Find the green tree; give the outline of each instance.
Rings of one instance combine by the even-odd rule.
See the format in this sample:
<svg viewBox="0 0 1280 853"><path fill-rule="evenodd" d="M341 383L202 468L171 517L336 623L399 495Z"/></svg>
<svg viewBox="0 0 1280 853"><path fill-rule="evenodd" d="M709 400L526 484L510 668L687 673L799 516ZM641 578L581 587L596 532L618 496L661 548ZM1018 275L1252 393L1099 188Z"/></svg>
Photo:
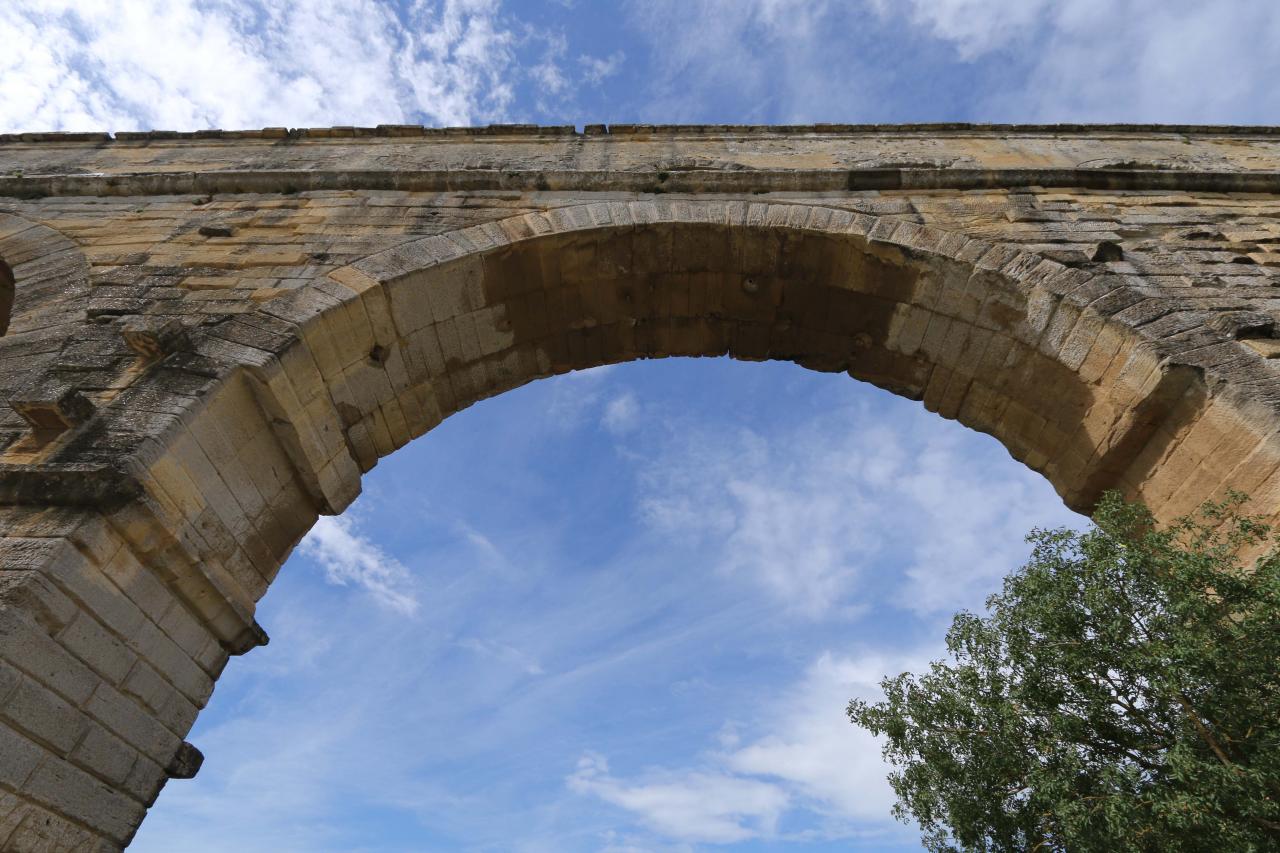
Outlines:
<svg viewBox="0 0 1280 853"><path fill-rule="evenodd" d="M1102 500L1089 530L1035 530L1027 539L1035 545L1029 563L1006 579L1002 592L987 599L988 617L960 612L946 637L951 660L933 663L926 675L903 674L883 680L884 702L851 701L850 720L884 739L899 820L917 820L931 851L1280 851L1280 555L1273 549L1244 572L1237 554L1262 552L1273 544L1268 527L1239 512L1243 497L1237 494L1167 528L1158 527L1147 510L1110 494Z"/></svg>

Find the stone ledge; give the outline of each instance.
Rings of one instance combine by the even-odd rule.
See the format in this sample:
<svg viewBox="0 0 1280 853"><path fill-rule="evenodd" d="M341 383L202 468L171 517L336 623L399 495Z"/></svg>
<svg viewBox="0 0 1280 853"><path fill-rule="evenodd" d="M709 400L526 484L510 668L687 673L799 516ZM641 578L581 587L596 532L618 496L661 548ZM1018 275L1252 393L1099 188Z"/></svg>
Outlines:
<svg viewBox="0 0 1280 853"><path fill-rule="evenodd" d="M117 467L94 463L59 462L55 463L22 463L0 462L0 505L89 507L106 512L134 501L142 494L142 487L136 477Z"/></svg>
<svg viewBox="0 0 1280 853"><path fill-rule="evenodd" d="M735 171L702 169L624 171L479 169L322 171L318 170L231 170L200 172L146 172L103 175L60 174L0 177L0 197L35 199L53 196L121 196L236 194L250 193L287 195L318 190L390 190L419 192L470 191L537 191L759 194L773 192L831 192L881 190L980 190L1031 187L1128 191L1176 191L1280 194L1280 171L1206 171L1152 168L1006 169L972 169L940 167L803 170L760 169Z"/></svg>
<svg viewBox="0 0 1280 853"><path fill-rule="evenodd" d="M193 131L162 130L102 132L23 132L0 134L0 143L26 143L91 142L106 143L199 140L311 140L335 138L422 137L437 138L511 137L620 136L656 135L674 137L721 136L849 135L868 134L1094 135L1104 134L1169 135L1280 136L1280 126L1121 124L983 124L961 123L869 124L748 125L722 124L686 125L621 123L613 124L586 124L581 131L572 125L498 124L474 127L431 127L413 124L399 125L385 124L372 127L338 126L323 128L295 128L275 127L239 130L205 129Z"/></svg>

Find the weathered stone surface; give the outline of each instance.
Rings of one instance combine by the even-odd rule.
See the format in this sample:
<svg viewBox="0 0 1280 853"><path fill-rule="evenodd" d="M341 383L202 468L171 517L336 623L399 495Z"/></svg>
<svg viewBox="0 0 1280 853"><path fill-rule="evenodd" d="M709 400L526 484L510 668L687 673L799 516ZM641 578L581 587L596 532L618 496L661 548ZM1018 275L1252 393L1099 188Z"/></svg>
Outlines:
<svg viewBox="0 0 1280 853"><path fill-rule="evenodd" d="M170 778L181 779L187 779L194 778L197 774L204 761L204 756L198 749L188 742L183 743L165 771Z"/></svg>
<svg viewBox="0 0 1280 853"><path fill-rule="evenodd" d="M62 432L87 421L93 414L94 408L91 402L72 384L62 376L36 376L35 381L21 389L10 398L10 406L29 423L34 431Z"/></svg>
<svg viewBox="0 0 1280 853"><path fill-rule="evenodd" d="M321 513L338 513L359 494L361 472L470 403L545 376L612 362L674 355L780 359L869 381L997 438L1080 510L1116 486L1168 519L1231 487L1250 493L1253 511L1280 517L1280 137L1276 128L1068 127L593 127L430 130L404 127L144 134L19 134L0 140L0 410L0 849L112 850L124 845L167 779L190 776L200 753L184 739L228 659L267 641L253 609L291 549Z"/></svg>

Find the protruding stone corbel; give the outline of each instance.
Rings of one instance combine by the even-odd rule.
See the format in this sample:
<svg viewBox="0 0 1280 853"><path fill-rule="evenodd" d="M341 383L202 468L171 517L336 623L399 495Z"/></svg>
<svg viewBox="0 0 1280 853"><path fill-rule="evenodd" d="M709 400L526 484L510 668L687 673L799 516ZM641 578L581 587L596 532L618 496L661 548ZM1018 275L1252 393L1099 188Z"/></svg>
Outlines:
<svg viewBox="0 0 1280 853"><path fill-rule="evenodd" d="M127 345L135 352L145 358L153 359L189 348L189 340L184 325L175 318L134 317L120 325L122 335Z"/></svg>
<svg viewBox="0 0 1280 853"><path fill-rule="evenodd" d="M190 779L196 776L204 761L204 757L201 751L189 742L183 741L174 757L166 768L167 775L173 779Z"/></svg>
<svg viewBox="0 0 1280 853"><path fill-rule="evenodd" d="M84 423L94 415L94 404L66 380L56 376L44 376L22 389L9 402L10 406L37 431L62 432Z"/></svg>
<svg viewBox="0 0 1280 853"><path fill-rule="evenodd" d="M267 633L255 620L230 643L226 644L227 651L234 656L243 655L255 648L269 644L270 639Z"/></svg>

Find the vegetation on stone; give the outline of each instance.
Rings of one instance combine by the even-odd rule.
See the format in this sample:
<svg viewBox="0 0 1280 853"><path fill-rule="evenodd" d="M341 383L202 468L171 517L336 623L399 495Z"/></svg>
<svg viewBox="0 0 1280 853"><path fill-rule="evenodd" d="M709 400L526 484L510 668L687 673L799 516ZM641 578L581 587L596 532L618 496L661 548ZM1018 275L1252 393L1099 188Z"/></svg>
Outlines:
<svg viewBox="0 0 1280 853"><path fill-rule="evenodd" d="M930 851L1259 851L1280 849L1280 557L1268 526L1240 512L1243 496L1234 495L1168 527L1157 527L1149 511L1110 492L1099 504L1091 530L1034 530L1028 538L1035 545L1029 563L1006 579L1002 592L987 599L988 615L957 614L946 639L951 660L934 662L922 676L905 673L882 681L886 700L873 704L854 699L847 708L851 721L884 738L899 819L918 821ZM1250 571L1237 556L1267 549Z"/></svg>

